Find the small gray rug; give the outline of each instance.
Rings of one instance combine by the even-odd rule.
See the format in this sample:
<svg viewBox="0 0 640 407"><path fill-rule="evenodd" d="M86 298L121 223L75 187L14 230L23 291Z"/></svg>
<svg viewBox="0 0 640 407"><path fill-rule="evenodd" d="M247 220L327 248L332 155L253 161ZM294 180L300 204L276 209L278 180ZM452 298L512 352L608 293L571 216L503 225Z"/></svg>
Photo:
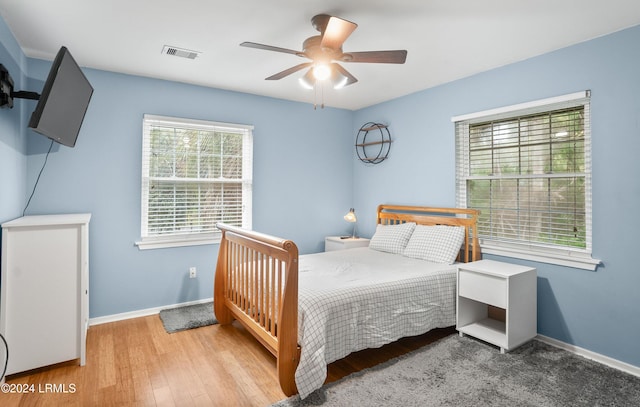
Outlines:
<svg viewBox="0 0 640 407"><path fill-rule="evenodd" d="M217 321L213 312L213 302L198 304L162 310L159 314L165 329L169 333L171 333L215 324L219 321Z"/></svg>
<svg viewBox="0 0 640 407"><path fill-rule="evenodd" d="M497 348L468 337L461 338L456 335L452 335L437 342L385 363L353 374L319 389L303 400L295 396L273 404L279 407L310 406L466 406L590 406L640 406L640 378L606 366L536 340L530 342L506 354L500 354Z"/></svg>

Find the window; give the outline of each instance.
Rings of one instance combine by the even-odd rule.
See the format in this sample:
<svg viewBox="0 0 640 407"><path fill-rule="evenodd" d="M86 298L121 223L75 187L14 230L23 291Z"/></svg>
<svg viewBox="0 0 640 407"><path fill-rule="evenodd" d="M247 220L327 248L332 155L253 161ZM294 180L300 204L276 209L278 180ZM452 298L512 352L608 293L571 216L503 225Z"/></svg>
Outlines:
<svg viewBox="0 0 640 407"><path fill-rule="evenodd" d="M144 115L143 122L141 240L137 245L142 249L216 243L220 236L215 224L220 222L251 229L252 177L252 126L211 122L149 115Z"/></svg>
<svg viewBox="0 0 640 407"><path fill-rule="evenodd" d="M590 95L588 91L515 106L453 118L456 131L457 205L481 210L477 232L484 253L508 256L594 270L599 261L591 258L591 185L590 144Z"/></svg>

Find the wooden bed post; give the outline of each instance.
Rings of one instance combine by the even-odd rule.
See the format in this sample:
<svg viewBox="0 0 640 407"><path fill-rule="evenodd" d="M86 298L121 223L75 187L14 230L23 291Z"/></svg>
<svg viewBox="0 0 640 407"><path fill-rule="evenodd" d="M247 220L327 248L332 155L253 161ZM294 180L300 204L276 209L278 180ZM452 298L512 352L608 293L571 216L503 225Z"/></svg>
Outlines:
<svg viewBox="0 0 640 407"><path fill-rule="evenodd" d="M228 307L225 306L225 288L227 257L227 241L225 238L225 230L221 230L222 234L218 256L214 284L214 314L216 318L221 325L228 325L233 321L233 317Z"/></svg>
<svg viewBox="0 0 640 407"><path fill-rule="evenodd" d="M287 278L287 282L280 311L278 333L278 346L277 369L279 381L282 390L288 397L298 393L295 381L295 373L299 360L300 352L297 341L298 329L298 249L294 242L288 240L283 247L289 254Z"/></svg>

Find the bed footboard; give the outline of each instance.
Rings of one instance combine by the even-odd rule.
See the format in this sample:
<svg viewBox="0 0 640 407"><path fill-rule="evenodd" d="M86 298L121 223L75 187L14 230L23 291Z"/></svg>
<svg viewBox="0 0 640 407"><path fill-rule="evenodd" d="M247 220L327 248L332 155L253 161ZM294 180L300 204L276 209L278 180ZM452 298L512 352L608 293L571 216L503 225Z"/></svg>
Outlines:
<svg viewBox="0 0 640 407"><path fill-rule="evenodd" d="M229 324L235 319L244 325L277 359L277 372L282 391L289 396L297 393L294 376L299 359L300 351L297 341L298 319L298 249L294 242L224 224L218 222L217 227L222 233L217 263L214 285L214 312L220 324Z"/></svg>

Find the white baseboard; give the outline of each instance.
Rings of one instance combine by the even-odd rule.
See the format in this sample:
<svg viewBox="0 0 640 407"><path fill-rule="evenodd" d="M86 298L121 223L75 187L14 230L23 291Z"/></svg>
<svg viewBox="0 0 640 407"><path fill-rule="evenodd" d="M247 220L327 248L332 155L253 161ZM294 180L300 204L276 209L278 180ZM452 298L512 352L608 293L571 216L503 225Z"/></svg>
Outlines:
<svg viewBox="0 0 640 407"><path fill-rule="evenodd" d="M548 344L568 351L575 354L625 372L635 376L640 377L640 367L632 365L586 349L560 341L543 335L538 334L536 339Z"/></svg>
<svg viewBox="0 0 640 407"><path fill-rule="evenodd" d="M213 301L213 298L208 298L204 299L187 302L164 306L145 309L100 317L92 318L89 319L89 326L90 326L119 321L129 319L157 314L162 310L167 309L175 308L183 306L199 304Z"/></svg>

